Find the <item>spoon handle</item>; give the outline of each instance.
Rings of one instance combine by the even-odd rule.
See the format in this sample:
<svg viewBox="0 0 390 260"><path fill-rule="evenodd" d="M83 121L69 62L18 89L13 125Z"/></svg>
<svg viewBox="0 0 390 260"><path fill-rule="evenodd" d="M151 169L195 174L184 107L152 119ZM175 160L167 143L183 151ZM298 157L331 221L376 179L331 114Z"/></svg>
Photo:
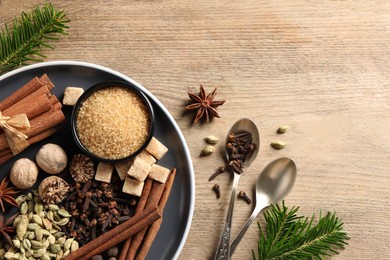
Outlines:
<svg viewBox="0 0 390 260"><path fill-rule="evenodd" d="M230 259L230 239L231 227L233 212L234 205L239 179L241 175L237 173L234 172L234 177L232 189L229 206L226 218L225 224L214 258L214 260L226 260Z"/></svg>
<svg viewBox="0 0 390 260"><path fill-rule="evenodd" d="M257 205L256 206L251 215L248 219L244 226L242 228L237 236L231 244L230 247L230 255L233 255L238 245L242 239L247 230L253 221L263 208L265 208L265 206L261 206Z"/></svg>

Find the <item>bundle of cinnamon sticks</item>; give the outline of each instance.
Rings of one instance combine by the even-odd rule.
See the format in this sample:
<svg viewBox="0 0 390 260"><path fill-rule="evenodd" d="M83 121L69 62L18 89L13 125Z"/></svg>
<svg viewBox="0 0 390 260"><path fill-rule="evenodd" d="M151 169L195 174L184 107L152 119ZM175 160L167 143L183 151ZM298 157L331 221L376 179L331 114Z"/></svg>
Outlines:
<svg viewBox="0 0 390 260"><path fill-rule="evenodd" d="M162 213L170 194L176 173L176 169L172 169L167 181L165 184L153 180L148 178L145 183L144 189L137 205L136 211L134 216L122 224L107 232L65 257L65 260L86 260L91 258L92 256L100 254L110 248L119 244L124 241L121 253L118 259L121 260L140 259L144 259L149 251L156 235L160 228L162 221Z"/></svg>
<svg viewBox="0 0 390 260"><path fill-rule="evenodd" d="M40 77L36 77L31 80L2 101L0 103L0 110L3 116L14 116L18 114L25 114L29 120L30 126L28 130L20 131L28 137L27 141L30 145L46 138L56 132L60 124L66 119L61 109L62 106L58 99L50 92L54 87L54 85L46 74L45 74ZM8 143L7 138L3 130L0 130L0 166L15 155L11 150Z"/></svg>

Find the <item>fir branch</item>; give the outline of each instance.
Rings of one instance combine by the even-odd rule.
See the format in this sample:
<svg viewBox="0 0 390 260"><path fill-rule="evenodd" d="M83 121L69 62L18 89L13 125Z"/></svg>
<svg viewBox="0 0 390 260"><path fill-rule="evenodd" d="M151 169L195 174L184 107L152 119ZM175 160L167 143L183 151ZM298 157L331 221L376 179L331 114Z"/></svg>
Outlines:
<svg viewBox="0 0 390 260"><path fill-rule="evenodd" d="M40 62L46 57L41 51L42 48L47 48L54 49L54 46L47 42L57 40L58 40L57 34L67 34L64 29L67 29L66 23L71 21L67 19L64 11L58 11L49 3L47 3L42 7L37 6L29 13L22 12L20 19L15 18L12 23L12 29L10 29L10 25L5 24L4 28L0 32L0 75L19 66L28 64L30 62Z"/></svg>
<svg viewBox="0 0 390 260"><path fill-rule="evenodd" d="M281 208L279 205L272 205L264 214L266 225L264 232L259 223L258 224L260 234L259 236L257 256L259 260L272 259L320 259L325 256L329 256L333 254L338 254L338 250L343 249L348 243L346 242L349 238L343 229L343 223L337 217L335 213L328 212L324 217L320 214L317 225L313 225L315 218L314 214L310 219L301 216L297 216L298 207L294 207L289 209L285 206L283 201ZM255 252L252 250L253 259L257 259Z"/></svg>

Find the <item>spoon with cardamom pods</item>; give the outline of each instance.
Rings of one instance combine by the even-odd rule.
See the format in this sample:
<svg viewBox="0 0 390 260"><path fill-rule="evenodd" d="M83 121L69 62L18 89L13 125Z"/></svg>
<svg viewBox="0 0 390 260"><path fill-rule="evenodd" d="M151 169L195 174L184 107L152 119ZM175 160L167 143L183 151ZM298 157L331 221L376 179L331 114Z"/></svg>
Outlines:
<svg viewBox="0 0 390 260"><path fill-rule="evenodd" d="M226 140L226 158L229 166L228 168L232 171L234 176L230 201L224 227L214 258L215 260L230 259L230 237L234 203L235 201L238 183L244 168L250 165L256 157L258 153L260 145L260 140L258 128L252 120L245 118L239 120L232 126L227 135Z"/></svg>
<svg viewBox="0 0 390 260"><path fill-rule="evenodd" d="M239 233L230 246L230 255L232 255L252 222L261 211L268 206L281 200L287 195L294 185L297 173L296 165L292 159L288 158L279 158L269 163L260 174L256 183L256 202L255 207L251 215Z"/></svg>

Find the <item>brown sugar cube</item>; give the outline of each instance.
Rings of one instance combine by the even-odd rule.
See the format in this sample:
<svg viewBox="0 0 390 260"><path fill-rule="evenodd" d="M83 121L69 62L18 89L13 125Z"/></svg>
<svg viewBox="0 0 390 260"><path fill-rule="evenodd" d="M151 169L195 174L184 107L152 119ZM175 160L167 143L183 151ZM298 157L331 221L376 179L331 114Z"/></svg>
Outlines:
<svg viewBox="0 0 390 260"><path fill-rule="evenodd" d="M159 165L155 164L153 164L151 169L148 175L148 177L159 182L164 183L165 183L170 173L170 171L169 169Z"/></svg>
<svg viewBox="0 0 390 260"><path fill-rule="evenodd" d="M137 159L138 158L142 159L147 162L151 165L155 163L156 161L156 160L148 151L144 150L139 154L137 155Z"/></svg>
<svg viewBox="0 0 390 260"><path fill-rule="evenodd" d="M95 180L103 182L110 183L114 166L111 164L103 162L100 162L98 165L95 176Z"/></svg>
<svg viewBox="0 0 390 260"><path fill-rule="evenodd" d="M65 105L74 106L79 98L84 92L84 90L83 88L75 87L66 87L64 92L63 105Z"/></svg>
<svg viewBox="0 0 390 260"><path fill-rule="evenodd" d="M146 150L158 160L162 158L168 150L168 148L161 143L161 142L154 137L153 136L150 142L146 148Z"/></svg>
<svg viewBox="0 0 390 260"><path fill-rule="evenodd" d="M122 181L127 177L127 173L131 166L133 162L133 160L125 160L127 161L122 161L118 163L115 163L115 168L119 176Z"/></svg>
<svg viewBox="0 0 390 260"><path fill-rule="evenodd" d="M143 159L136 157L128 172L126 173L130 176L140 181L144 181L148 175L151 169L151 165Z"/></svg>
<svg viewBox="0 0 390 260"><path fill-rule="evenodd" d="M139 181L133 178L127 177L126 177L122 190L123 193L125 193L136 196L140 197L141 196L144 185L144 183L143 181Z"/></svg>

